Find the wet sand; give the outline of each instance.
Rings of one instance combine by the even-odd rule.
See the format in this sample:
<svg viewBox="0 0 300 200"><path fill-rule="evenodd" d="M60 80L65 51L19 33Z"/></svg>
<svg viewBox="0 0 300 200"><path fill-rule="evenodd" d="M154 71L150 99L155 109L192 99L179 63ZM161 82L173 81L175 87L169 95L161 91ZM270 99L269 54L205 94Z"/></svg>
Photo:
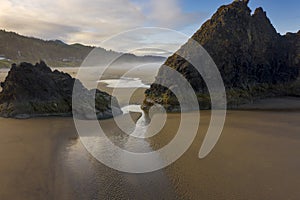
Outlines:
<svg viewBox="0 0 300 200"><path fill-rule="evenodd" d="M44 199L72 199L76 200L87 199L158 199L162 194L168 199L176 199L175 194L164 172L160 171L144 175L138 175L122 173L111 169L98 162L87 152L78 139L76 130L72 118L44 118L24 120L4 119L0 117L0 148L1 152L0 157L0 199L12 199L16 200L21 199L37 200ZM117 137L121 131L114 125L112 128L113 120L105 120L100 122L103 128L112 131ZM141 115L133 113L131 117L135 120Z"/></svg>
<svg viewBox="0 0 300 200"><path fill-rule="evenodd" d="M176 192L181 199L299 199L300 195L299 187L300 183L300 161L298 158L300 154L300 112L246 111L229 111L225 126L219 141L209 156L203 159L198 159L198 155L209 121L210 115L207 111L202 112L200 128L196 137L192 145L186 153L178 160L165 170L176 189ZM156 138L152 142L156 149L164 145L173 137L174 125L179 123L177 114L171 114L165 127ZM193 123L193 114L190 114L191 123Z"/></svg>
<svg viewBox="0 0 300 200"><path fill-rule="evenodd" d="M5 119L1 118L0 123L1 130L0 133L0 164L0 199L54 199L55 195L55 189L60 181L56 181L57 175L56 171L59 146L65 143L62 141L71 140L76 136L75 131L70 118L48 118L24 120Z"/></svg>
<svg viewBox="0 0 300 200"><path fill-rule="evenodd" d="M269 111L228 111L225 127L219 141L209 156L204 159L198 159L198 153L210 119L210 112L201 110L201 121L198 133L192 145L182 157L167 168L151 173L141 175L122 173L111 169L98 162L87 152L78 139L72 118L43 118L24 120L4 119L0 117L0 199L64 199L175 199L299 199L300 195L299 187L300 183L300 162L298 158L300 154L300 111L294 108L298 107L300 103L299 98L288 98L284 98L261 101L254 107L256 109L269 107ZM179 114L168 114L167 122L164 128L154 137L149 140L154 149L161 147L169 142L176 133L180 118ZM100 122L103 127L110 132L112 137L120 138L121 132L112 120L105 120ZM132 99L133 103L141 103L144 89L140 89ZM121 105L128 91L124 89L119 93ZM195 113L190 113L188 117L191 124L195 123L194 118ZM118 75L117 71L105 78L111 78ZM99 85L108 92L112 92L112 89ZM281 105L280 110L271 110L279 105ZM133 114L132 118L136 120L138 115Z"/></svg>
<svg viewBox="0 0 300 200"><path fill-rule="evenodd" d="M300 162L298 158L300 150L299 120L300 112L284 112L230 111L228 116L224 130L220 139L213 151L207 158L200 160L197 156L211 115L207 112L202 113L202 122L197 136L194 142L187 152L177 161L165 169L153 173L137 175L118 172L101 164L89 155L76 137L76 132L71 118L48 118L24 120L0 119L1 134L0 132L0 158L0 199L139 199L299 199L300 193L298 188L300 184ZM170 140L176 131L173 125L179 123L177 114L170 114L166 126L151 142L154 148L162 146ZM116 134L120 132L111 120L105 120L101 125ZM190 117L193 124L193 112Z"/></svg>

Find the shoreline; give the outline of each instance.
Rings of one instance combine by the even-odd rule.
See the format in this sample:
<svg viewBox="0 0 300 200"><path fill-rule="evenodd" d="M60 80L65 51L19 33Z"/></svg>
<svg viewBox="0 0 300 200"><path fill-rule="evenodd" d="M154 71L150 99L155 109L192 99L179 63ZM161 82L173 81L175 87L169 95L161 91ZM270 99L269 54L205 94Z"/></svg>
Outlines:
<svg viewBox="0 0 300 200"><path fill-rule="evenodd" d="M226 109L226 111L233 111L264 112L300 112L300 97L295 97L286 96L282 97L278 97L262 99L258 100L258 101L251 104L246 104L240 106L242 107L238 108L234 108ZM19 114L18 116L14 117L8 117L0 116L0 119L14 119L19 120L34 119L61 118L73 118L73 117L72 113L46 113L42 114ZM211 109L202 109L198 110L194 110L186 112L185 113L195 112L200 111L211 111ZM113 116L101 119L96 119L99 121L107 120L109 119L113 119ZM174 114L179 114L182 112L169 112L167 113ZM135 103L130 104L133 105L139 105L141 104ZM105 91L109 91L113 89L110 88ZM285 102L285 105L281 104ZM286 102L289 101L291 102Z"/></svg>

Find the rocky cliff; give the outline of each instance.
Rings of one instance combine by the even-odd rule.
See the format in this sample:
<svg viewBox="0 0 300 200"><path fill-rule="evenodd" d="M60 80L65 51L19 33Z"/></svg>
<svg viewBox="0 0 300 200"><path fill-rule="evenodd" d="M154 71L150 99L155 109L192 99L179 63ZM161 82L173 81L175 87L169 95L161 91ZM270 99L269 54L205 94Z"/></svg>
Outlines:
<svg viewBox="0 0 300 200"><path fill-rule="evenodd" d="M252 102L253 100L270 96L287 95L294 92L290 85L297 79L300 65L299 59L300 53L300 49L299 44L300 34L287 34L285 37L278 34L262 8L257 8L252 15L247 0L239 1L237 0L229 5L221 6L209 21L204 23L200 29L192 36L192 40L196 41L203 46L213 59L219 70L223 79L226 90L228 107L231 108L237 108L240 104ZM199 103L201 109L210 109L210 98L207 90L206 85L200 75L189 62L175 53L175 54L168 58L164 65L173 68L182 74L188 81L196 93ZM143 106L145 110L155 103L163 104L170 112L179 105L175 97L169 89L158 84L159 81L169 80L173 77L168 77L168 73L165 73L165 68L161 68L158 73L156 80L146 92L146 98ZM184 48L191 42L189 41L178 50L183 51L186 57L193 56L193 49L189 48Z"/></svg>
<svg viewBox="0 0 300 200"><path fill-rule="evenodd" d="M57 71L57 70L52 71L43 61L34 65L27 63L22 63L18 66L13 64L4 82L1 83L2 90L0 94L0 117L25 118L41 116L72 116L72 99L73 87L76 79L72 78L69 74ZM82 92L79 100L80 106L80 110L75 110L76 114L82 118L87 119L92 118L84 115L86 110L95 110L92 106L92 102L86 98L89 95L96 94L95 103L96 113L98 119L111 118L113 109L118 114L122 113L119 107L117 100L113 97L106 93L98 90L87 90L79 81L79 87Z"/></svg>

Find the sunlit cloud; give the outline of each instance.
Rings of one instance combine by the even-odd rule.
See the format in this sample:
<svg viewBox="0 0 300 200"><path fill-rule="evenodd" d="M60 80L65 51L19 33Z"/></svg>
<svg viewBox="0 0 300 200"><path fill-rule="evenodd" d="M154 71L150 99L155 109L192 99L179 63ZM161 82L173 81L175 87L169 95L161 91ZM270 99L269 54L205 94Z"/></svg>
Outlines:
<svg viewBox="0 0 300 200"><path fill-rule="evenodd" d="M150 10L149 17L148 15L148 20L152 23L162 27L178 29L178 28L182 28L200 21L201 16L202 18L201 13L191 13L185 12L182 10L178 0L151 0L149 4Z"/></svg>
<svg viewBox="0 0 300 200"><path fill-rule="evenodd" d="M162 1L156 0L145 1L125 0L45 0L2 0L0 10L0 25L1 29L6 29L11 31L15 31L26 36L32 36L44 39L58 39L68 43L79 43L97 46L103 41L107 39L113 35L127 30L145 26L156 26L169 28L173 28L179 30L194 23L198 20L199 15L192 13L185 13L180 7L178 0L166 0ZM133 37L129 39L136 41L140 39L142 44L146 39ZM120 47L118 50L126 49L126 47ZM128 38L128 44L130 47L130 41Z"/></svg>

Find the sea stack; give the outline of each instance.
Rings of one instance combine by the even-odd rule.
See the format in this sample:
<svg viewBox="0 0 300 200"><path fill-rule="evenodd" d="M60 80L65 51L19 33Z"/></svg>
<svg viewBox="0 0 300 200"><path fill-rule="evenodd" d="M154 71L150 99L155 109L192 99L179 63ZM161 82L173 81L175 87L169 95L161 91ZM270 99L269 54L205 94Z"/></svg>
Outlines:
<svg viewBox="0 0 300 200"><path fill-rule="evenodd" d="M212 58L217 66L223 79L226 90L228 108L238 108L240 104L250 103L257 99L285 95L299 95L294 93L295 91L291 85L297 80L300 66L300 46L299 44L300 36L299 32L295 34L290 33L284 36L280 35L275 29L268 18L265 11L261 8L257 8L252 15L248 4L248 0L237 0L228 5L221 6L208 22L207 20L202 26L192 37L192 39L202 45ZM210 97L206 85L200 75L190 63L175 53L167 59L164 65L174 69L182 74L192 87L196 93L199 103L200 109L210 109ZM169 89L157 83L173 79L165 72L165 68L161 68L158 73L156 80L145 93L146 95L144 103L142 107L146 110L154 104L161 104L170 112L178 110L178 101L174 101L174 95ZM187 56L193 55L193 49L184 49L190 41L189 41L178 50L184 51Z"/></svg>
<svg viewBox="0 0 300 200"><path fill-rule="evenodd" d="M0 117L17 118L26 118L44 116L72 116L72 99L73 87L76 80L66 73L60 72L57 70L52 71L43 61L34 65L29 63L13 64L4 82L1 83L2 90L0 94ZM83 95L80 97L81 110L75 110L74 112L83 119L90 119L90 116L85 116L84 110L95 110L98 119L112 118L114 110L114 114L121 114L122 112L116 99L108 94L97 89L93 90L88 90L78 81L80 87ZM95 94L95 108L93 107L93 103L86 97Z"/></svg>

